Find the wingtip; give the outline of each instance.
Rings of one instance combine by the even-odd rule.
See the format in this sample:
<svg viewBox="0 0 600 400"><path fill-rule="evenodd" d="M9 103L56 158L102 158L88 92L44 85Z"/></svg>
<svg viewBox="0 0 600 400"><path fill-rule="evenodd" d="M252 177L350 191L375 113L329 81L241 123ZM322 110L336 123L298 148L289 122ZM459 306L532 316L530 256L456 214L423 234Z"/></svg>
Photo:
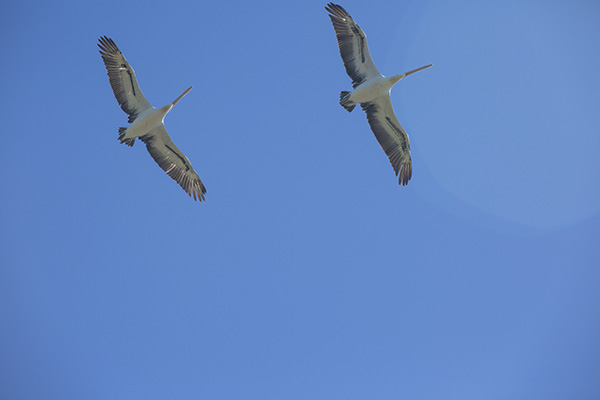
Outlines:
<svg viewBox="0 0 600 400"><path fill-rule="evenodd" d="M411 163L407 163L402 165L401 169L399 172L399 184L402 186L406 186L410 180L412 176L412 167Z"/></svg>
<svg viewBox="0 0 600 400"><path fill-rule="evenodd" d="M116 53L120 52L120 51L118 47L112 39L105 35L99 38L97 44L100 49L100 51L101 55L106 56L111 53Z"/></svg>
<svg viewBox="0 0 600 400"><path fill-rule="evenodd" d="M328 11L331 15L331 17L344 18L348 15L347 11L341 6L332 2L329 2L325 7L326 11Z"/></svg>
<svg viewBox="0 0 600 400"><path fill-rule="evenodd" d="M201 186L199 187L194 188L192 191L194 200L200 202L205 201L205 196L206 190L203 184L200 181ZM191 192L190 195L191 197Z"/></svg>

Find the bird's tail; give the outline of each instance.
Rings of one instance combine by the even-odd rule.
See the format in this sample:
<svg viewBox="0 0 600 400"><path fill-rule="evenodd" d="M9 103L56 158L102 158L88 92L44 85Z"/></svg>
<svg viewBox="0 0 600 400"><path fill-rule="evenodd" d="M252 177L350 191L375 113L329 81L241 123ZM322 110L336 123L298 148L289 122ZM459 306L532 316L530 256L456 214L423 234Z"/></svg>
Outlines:
<svg viewBox="0 0 600 400"><path fill-rule="evenodd" d="M129 138L125 139L124 137L127 130L127 128L121 127L119 129L119 141L120 139L121 143L124 143L129 146L133 146L135 141L135 137L133 138Z"/></svg>
<svg viewBox="0 0 600 400"><path fill-rule="evenodd" d="M357 103L355 103L349 100L350 95L351 93L347 91L341 91L340 96L340 105L341 105L349 112L353 111Z"/></svg>

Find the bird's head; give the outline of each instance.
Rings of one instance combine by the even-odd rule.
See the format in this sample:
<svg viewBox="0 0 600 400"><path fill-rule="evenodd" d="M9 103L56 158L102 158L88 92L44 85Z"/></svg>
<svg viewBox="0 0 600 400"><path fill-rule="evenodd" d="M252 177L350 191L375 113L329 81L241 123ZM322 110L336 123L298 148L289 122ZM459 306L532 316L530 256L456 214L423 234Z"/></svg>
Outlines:
<svg viewBox="0 0 600 400"><path fill-rule="evenodd" d="M425 66L424 66L410 71L402 74L395 75L391 77L393 81L394 84L407 76L420 71L428 68L432 66L434 64L430 64Z"/></svg>
<svg viewBox="0 0 600 400"><path fill-rule="evenodd" d="M174 100L171 104L173 107L178 102L187 94L191 91L193 87L191 85L189 88L184 91L181 95Z"/></svg>

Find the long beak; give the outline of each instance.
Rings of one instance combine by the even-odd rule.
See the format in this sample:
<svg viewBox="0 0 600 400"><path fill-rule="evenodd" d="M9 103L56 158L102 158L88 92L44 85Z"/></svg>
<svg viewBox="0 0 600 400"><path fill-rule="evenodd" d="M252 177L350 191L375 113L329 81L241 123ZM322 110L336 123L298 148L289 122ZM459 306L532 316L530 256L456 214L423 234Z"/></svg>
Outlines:
<svg viewBox="0 0 600 400"><path fill-rule="evenodd" d="M184 91L181 95L172 102L172 106L173 106L178 102L187 94L191 91L193 87L191 85L189 88Z"/></svg>
<svg viewBox="0 0 600 400"><path fill-rule="evenodd" d="M422 70L426 69L432 66L434 64L430 64L410 71L402 75L407 76L416 72L418 72Z"/></svg>

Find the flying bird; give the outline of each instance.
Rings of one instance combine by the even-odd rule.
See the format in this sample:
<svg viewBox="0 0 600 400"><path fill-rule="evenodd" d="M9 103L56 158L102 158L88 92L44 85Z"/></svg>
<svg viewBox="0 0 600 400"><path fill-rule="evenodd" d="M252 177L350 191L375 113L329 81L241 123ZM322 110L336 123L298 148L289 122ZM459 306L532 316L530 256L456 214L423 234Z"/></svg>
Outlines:
<svg viewBox="0 0 600 400"><path fill-rule="evenodd" d="M171 103L157 109L150 105L142 93L133 70L113 40L103 35L99 40L100 53L106 67L111 87L118 102L123 111L130 116L128 120L130 124L129 128L119 127L119 139L122 143L133 147L136 137L146 144L147 149L151 156L164 171L181 186L186 193L195 200L204 201L205 187L186 156L173 143L164 126L164 119L166 115L193 87L187 89Z"/></svg>
<svg viewBox="0 0 600 400"><path fill-rule="evenodd" d="M432 66L432 64L427 65L402 74L385 77L376 68L371 58L368 48L365 34L344 8L333 3L329 3L326 7L335 30L340 53L348 75L352 80L353 92L342 91L340 95L340 103L349 113L353 110L358 102L366 113L368 122L377 140L388 157L397 176L399 175L399 185L406 185L412 176L412 165L408 135L400 124L393 110L390 97L391 88L404 77Z"/></svg>

